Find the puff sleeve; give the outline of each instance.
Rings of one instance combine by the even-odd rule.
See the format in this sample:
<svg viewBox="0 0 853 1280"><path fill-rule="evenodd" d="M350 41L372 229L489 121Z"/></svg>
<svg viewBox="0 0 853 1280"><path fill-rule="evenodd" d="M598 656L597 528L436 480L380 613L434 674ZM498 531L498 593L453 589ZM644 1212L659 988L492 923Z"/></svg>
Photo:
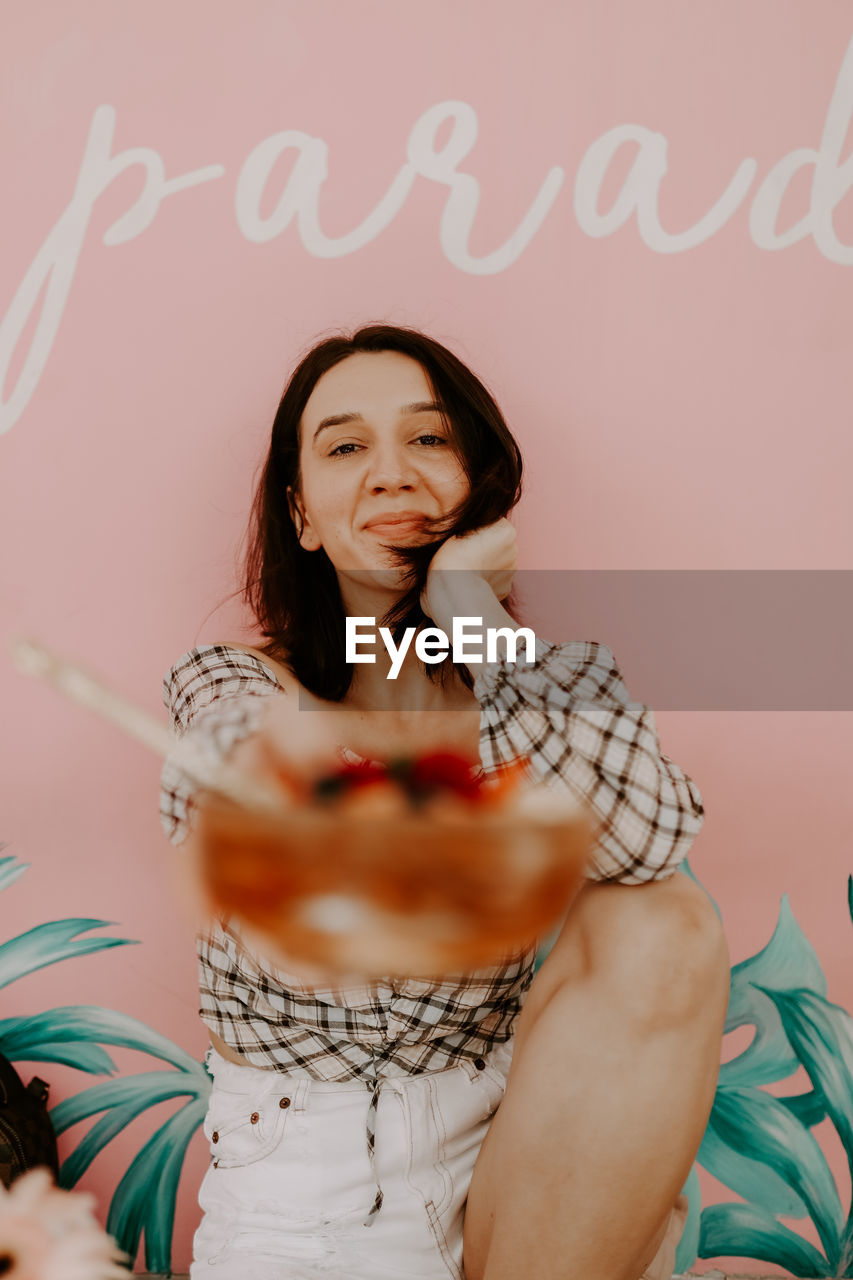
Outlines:
<svg viewBox="0 0 853 1280"><path fill-rule="evenodd" d="M266 698L281 690L271 671L254 655L225 645L207 645L195 648L182 655L166 674L163 681L163 701L170 713L171 726L179 740L188 735L210 765L219 765L238 742L258 730L262 721ZM160 800L161 825L168 839L175 844L183 843L191 827L195 785L171 755L166 759L161 773Z"/></svg>
<svg viewBox="0 0 853 1280"><path fill-rule="evenodd" d="M704 810L699 790L690 778L660 750L654 715L648 707L631 699L611 650L596 641L578 641L557 645L537 640L535 661L514 665L504 662L486 664L476 675L474 690L481 707L481 759L486 770L526 757L533 777L548 786L566 787L589 804L597 821L593 859L587 871L588 879L635 884L670 877L677 869L703 824Z"/></svg>

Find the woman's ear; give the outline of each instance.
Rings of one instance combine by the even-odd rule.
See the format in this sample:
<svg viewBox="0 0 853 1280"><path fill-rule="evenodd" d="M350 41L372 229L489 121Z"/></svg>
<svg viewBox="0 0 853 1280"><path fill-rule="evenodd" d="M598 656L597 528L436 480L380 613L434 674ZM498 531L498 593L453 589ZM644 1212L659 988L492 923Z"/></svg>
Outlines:
<svg viewBox="0 0 853 1280"><path fill-rule="evenodd" d="M310 523L301 500L291 487L287 488L287 499L290 513L301 547L308 551L318 550L322 545L319 538Z"/></svg>

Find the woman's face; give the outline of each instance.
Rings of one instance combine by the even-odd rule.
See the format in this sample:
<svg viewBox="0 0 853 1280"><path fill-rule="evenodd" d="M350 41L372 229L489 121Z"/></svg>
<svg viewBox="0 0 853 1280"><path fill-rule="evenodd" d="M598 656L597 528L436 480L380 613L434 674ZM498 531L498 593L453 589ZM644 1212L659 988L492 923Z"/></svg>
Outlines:
<svg viewBox="0 0 853 1280"><path fill-rule="evenodd" d="M467 496L470 487L464 468L441 420L426 373L417 361L398 352L352 354L324 374L317 382L301 416L300 493L292 497L302 521L301 545L308 550L323 548L338 571L388 569L396 564L386 545L413 545L431 538L423 525L424 517L442 517Z"/></svg>

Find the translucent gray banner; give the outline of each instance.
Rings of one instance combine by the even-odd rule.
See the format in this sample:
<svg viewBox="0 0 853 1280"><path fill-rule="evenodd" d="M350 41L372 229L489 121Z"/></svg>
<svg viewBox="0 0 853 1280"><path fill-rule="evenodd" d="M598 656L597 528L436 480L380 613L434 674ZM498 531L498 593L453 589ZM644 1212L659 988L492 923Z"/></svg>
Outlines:
<svg viewBox="0 0 853 1280"><path fill-rule="evenodd" d="M579 571L520 571L516 576L517 613L543 638L556 642L569 639L600 640L614 653L632 697L658 710L853 710L853 570L705 570Z"/></svg>
<svg viewBox="0 0 853 1280"><path fill-rule="evenodd" d="M613 652L631 697L657 710L722 711L853 711L853 570L526 570L516 573L512 596L518 626L532 627L537 638L556 643L574 640L599 641ZM454 614L480 616L483 581L479 579L469 607L463 591L455 590ZM364 612L381 611L385 591L371 592L369 582L361 581L352 600L364 600ZM377 635L374 648L367 644L359 652L379 652L383 644ZM383 575L372 573L363 576L374 581ZM396 709L407 709L395 698Z"/></svg>

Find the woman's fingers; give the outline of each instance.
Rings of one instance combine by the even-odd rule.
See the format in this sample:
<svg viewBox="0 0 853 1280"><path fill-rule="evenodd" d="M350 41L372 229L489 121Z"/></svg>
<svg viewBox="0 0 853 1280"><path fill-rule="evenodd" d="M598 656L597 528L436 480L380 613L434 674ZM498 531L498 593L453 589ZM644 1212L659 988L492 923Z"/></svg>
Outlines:
<svg viewBox="0 0 853 1280"><path fill-rule="evenodd" d="M491 524L467 534L450 538L441 546L432 559L421 599L424 612L446 630L446 624L453 616L477 613L470 602L478 595L477 583L485 583L498 601L504 600L510 593L517 564L517 543L515 529L505 517Z"/></svg>

